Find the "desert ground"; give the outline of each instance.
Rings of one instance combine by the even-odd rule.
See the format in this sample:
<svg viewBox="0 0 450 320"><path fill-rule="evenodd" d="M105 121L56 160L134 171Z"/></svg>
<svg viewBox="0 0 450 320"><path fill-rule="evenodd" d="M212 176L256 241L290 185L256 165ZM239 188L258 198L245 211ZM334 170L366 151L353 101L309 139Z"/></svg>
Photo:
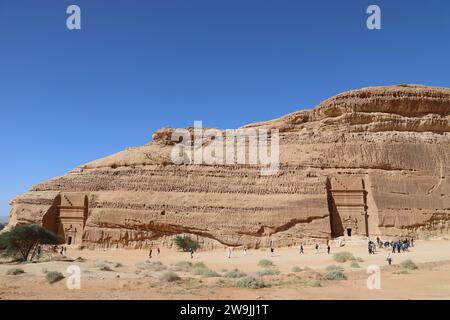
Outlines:
<svg viewBox="0 0 450 320"><path fill-rule="evenodd" d="M450 241L446 240L417 241L410 251L393 254L393 263L390 267L386 261L386 249L379 249L375 255L368 255L366 243L347 244L343 247L332 246L330 256L326 252L326 248L322 245L318 254L312 245L305 246L305 253L301 255L297 247L283 248L276 248L273 256L269 249L249 250L245 256L242 249L234 249L231 258L227 258L227 249L195 252L193 260L188 253L162 248L159 257L154 247L152 259L148 259L148 250L82 250L68 248L66 258L56 254L51 259L44 258L37 262L13 263L3 260L0 265L0 299L199 299L388 299L450 299ZM369 265L379 265L381 269L381 289L368 290L366 282L368 277L366 269ZM66 283L68 278L67 269L71 265L78 265L81 271L81 289L68 290ZM239 273L262 280L267 287L256 289L239 286L238 282L247 277L235 278ZM331 265L343 266L347 280L329 280L326 276L326 268ZM334 254L339 252L350 252L358 260L341 263L334 261ZM47 280L45 275L52 271L59 271L67 277L51 285ZM411 259L419 268L411 270L401 266L401 262ZM8 270L16 268L22 269L24 273L7 276ZM179 278L168 282L167 272L174 272ZM273 266L262 266L258 263L264 259L273 262ZM237 268L239 272L231 272Z"/></svg>

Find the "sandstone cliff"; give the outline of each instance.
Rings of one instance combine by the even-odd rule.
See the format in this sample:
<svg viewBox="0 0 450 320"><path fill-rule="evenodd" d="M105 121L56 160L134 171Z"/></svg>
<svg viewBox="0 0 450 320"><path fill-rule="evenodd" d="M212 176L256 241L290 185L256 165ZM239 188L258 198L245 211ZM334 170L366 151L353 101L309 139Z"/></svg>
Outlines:
<svg viewBox="0 0 450 320"><path fill-rule="evenodd" d="M169 140L173 129L167 128L155 133L151 142L141 147L130 148L111 156L82 165L64 176L36 185L27 193L12 200L10 225L21 223L40 223L71 238L70 242L91 247L147 247L151 241L171 246L173 236L182 233L192 234L209 247L220 244L250 246L289 245L313 238L325 239L339 236L380 235L384 237L409 236L420 237L450 233L450 89L412 85L398 86L365 88L342 93L325 101L313 109L296 112L272 121L250 124L243 128L279 129L280 135L280 169L277 175L261 176L257 165L217 165L173 164L170 159L173 142ZM203 144L215 144L204 140Z"/></svg>

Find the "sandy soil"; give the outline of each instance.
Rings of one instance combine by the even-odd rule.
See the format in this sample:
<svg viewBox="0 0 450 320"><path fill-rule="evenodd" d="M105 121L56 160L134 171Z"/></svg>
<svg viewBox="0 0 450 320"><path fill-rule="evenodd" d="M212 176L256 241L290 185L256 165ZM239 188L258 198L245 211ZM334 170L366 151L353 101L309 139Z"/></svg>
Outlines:
<svg viewBox="0 0 450 320"><path fill-rule="evenodd" d="M393 265L388 267L385 257L385 251L381 250L375 255L368 255L366 245L355 245L332 249L331 255L327 255L322 248L318 254L312 247L305 247L305 254L300 255L297 248L277 248L273 257L269 250L250 250L246 256L239 250L234 250L231 260L227 258L226 250L198 252L191 261L189 253L184 253L173 250L163 249L160 256L156 256L156 249L152 261L162 262L164 270L155 271L155 264L149 266L148 252L140 250L85 250L67 249L68 262L55 260L44 262L15 264L7 263L0 264L0 299L450 299L450 241L435 241L418 241L411 251L393 255ZM231 270L237 268L251 276L257 272L266 269L279 270L279 274L262 276L263 281L271 286L267 288L256 289L240 288L236 287L237 279L225 277L224 269ZM202 262L209 268L219 273L221 277L208 277L193 274L192 271L173 271L182 278L174 282L160 281L160 276L170 270L176 269L175 264L181 261ZM59 271L67 276L67 267L74 264L81 268L81 288L77 290L68 290L65 279L50 285L46 279L46 271ZM368 290L366 283L367 277L366 268L370 265L379 265L381 269L381 290ZM333 260L333 253L348 251L365 261L359 262L360 268L351 268L350 262L338 263ZM330 265L339 265L344 267L348 280L324 280L325 268ZM415 270L405 270L398 264L407 259L413 260L419 268ZM270 259L275 266L268 268L257 266L260 259ZM20 267L25 273L18 275L6 275L7 270ZM291 271L294 266L302 268L309 267L306 271L298 272ZM312 287L313 278L320 282L320 287ZM111 271L100 270L103 265L110 265ZM70 261L80 256L86 261Z"/></svg>

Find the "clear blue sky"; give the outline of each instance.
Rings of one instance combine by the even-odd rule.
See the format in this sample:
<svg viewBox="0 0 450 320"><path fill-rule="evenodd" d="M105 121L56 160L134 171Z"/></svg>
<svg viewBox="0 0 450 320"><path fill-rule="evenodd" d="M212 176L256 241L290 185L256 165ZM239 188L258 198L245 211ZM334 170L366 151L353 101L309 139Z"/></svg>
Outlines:
<svg viewBox="0 0 450 320"><path fill-rule="evenodd" d="M192 125L194 120L202 120L205 127L234 128L250 122L274 118L299 109L312 107L328 97L346 90L366 86L405 83L417 83L440 86L450 86L450 1L446 0L375 0L315 1L251 0L152 0L145 1L102 0L0 0L0 106L1 110L0 143L0 216L8 215L10 198L26 191L34 184L65 173L79 165L119 151L129 146L142 145L150 140L152 132L163 126L185 127ZM82 31L66 30L66 7L71 4L80 5L82 12ZM382 30L372 32L366 28L366 8L371 4L378 4L382 11Z"/></svg>

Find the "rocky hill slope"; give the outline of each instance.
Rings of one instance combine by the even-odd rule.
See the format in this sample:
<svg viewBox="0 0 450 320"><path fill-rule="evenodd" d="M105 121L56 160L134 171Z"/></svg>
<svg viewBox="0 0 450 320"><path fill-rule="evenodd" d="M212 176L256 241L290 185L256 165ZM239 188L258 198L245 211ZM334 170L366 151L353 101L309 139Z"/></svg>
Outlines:
<svg viewBox="0 0 450 320"><path fill-rule="evenodd" d="M171 246L174 234L191 234L207 247L222 245L257 247L273 245L292 245L310 239L325 239L342 236L350 237L355 235L391 237L404 236L422 237L450 233L450 89L411 85L385 87L373 87L345 92L323 102L312 110L298 111L275 120L247 125L246 129L278 129L280 133L279 159L280 167L277 175L261 176L258 165L234 165L172 164L170 155L174 144L169 138L174 129L166 128L155 133L151 142L143 146L130 148L111 156L85 164L65 175L35 186L27 193L12 200L10 225L21 223L39 223L65 236L67 241L91 247L146 247L152 242ZM204 146L216 141L202 141Z"/></svg>

